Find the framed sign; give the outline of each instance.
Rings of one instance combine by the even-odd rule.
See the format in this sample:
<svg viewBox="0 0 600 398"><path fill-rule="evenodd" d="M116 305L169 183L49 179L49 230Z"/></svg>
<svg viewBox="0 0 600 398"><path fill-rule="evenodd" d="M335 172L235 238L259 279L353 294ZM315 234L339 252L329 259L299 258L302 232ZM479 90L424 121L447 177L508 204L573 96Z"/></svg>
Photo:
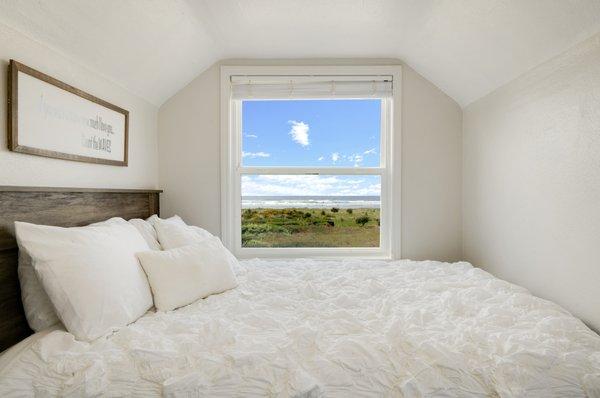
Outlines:
<svg viewBox="0 0 600 398"><path fill-rule="evenodd" d="M8 120L8 146L11 151L35 155L85 162L123 166L128 165L128 132L129 112L125 110L11 59L9 67L8 94L9 115Z"/></svg>

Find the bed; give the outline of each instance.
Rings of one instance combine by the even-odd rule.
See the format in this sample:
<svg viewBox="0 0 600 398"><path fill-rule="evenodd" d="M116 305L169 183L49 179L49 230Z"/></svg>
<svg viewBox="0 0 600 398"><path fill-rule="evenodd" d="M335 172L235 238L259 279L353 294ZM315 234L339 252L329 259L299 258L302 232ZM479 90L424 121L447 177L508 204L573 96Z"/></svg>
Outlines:
<svg viewBox="0 0 600 398"><path fill-rule="evenodd" d="M247 260L236 269L239 287L167 313L150 311L137 321L91 343L78 342L59 326L29 336L0 355L0 396L274 396L315 397L382 396L555 397L600 396L600 337L558 305L532 296L527 290L498 279L467 263L358 261L321 261L302 259L287 261ZM130 214L157 211L157 193L104 193L106 209L121 195L128 195ZM72 199L84 193L61 193L75 203L85 201ZM46 201L48 194L32 201ZM97 221L81 219L77 223Z"/></svg>

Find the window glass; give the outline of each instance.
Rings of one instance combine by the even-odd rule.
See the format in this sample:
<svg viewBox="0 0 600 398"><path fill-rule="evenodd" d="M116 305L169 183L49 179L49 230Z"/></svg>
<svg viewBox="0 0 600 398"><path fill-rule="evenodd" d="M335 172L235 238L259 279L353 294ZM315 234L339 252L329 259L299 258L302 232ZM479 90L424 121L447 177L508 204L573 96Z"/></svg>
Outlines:
<svg viewBox="0 0 600 398"><path fill-rule="evenodd" d="M242 247L380 247L380 211L381 177L377 175L242 175L241 226Z"/></svg>
<svg viewBox="0 0 600 398"><path fill-rule="evenodd" d="M292 166L315 167L379 167L380 161L381 99L366 99L348 100L333 99L329 100L242 100L242 166L268 166L281 167Z"/></svg>

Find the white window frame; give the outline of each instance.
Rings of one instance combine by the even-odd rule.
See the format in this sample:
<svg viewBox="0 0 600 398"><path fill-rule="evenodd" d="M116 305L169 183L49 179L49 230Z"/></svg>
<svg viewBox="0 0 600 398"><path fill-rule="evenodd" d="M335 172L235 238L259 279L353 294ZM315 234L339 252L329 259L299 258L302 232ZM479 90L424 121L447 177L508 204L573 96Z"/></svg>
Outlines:
<svg viewBox="0 0 600 398"><path fill-rule="evenodd" d="M401 65L387 66L221 66L221 237L225 245L239 258L263 257L268 258L307 257L316 258L358 258L396 259L401 257L400 237L401 229L401 175L400 171L401 137ZM393 97L382 100L380 167L242 167L240 119L241 113L240 100L231 100L231 76L267 76L354 76L391 75L393 79ZM242 174L309 174L332 175L380 175L382 188L381 197L380 220L380 247L370 248L343 247L337 248L246 248L241 246L241 178Z"/></svg>

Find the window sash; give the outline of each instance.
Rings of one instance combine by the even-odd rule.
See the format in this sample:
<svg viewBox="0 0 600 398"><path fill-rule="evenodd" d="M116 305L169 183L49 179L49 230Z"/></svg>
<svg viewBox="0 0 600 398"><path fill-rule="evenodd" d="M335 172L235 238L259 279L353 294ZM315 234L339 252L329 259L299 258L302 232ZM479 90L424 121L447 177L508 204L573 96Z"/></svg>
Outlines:
<svg viewBox="0 0 600 398"><path fill-rule="evenodd" d="M241 128L242 106L243 99L232 99L230 102L232 115L231 120L231 128L233 133L233 138L232 142L235 146L235 158L234 163L236 172L240 171L246 174L255 174L263 170L267 173L280 174L287 174L287 170L292 174L299 174L303 173L312 174L321 174L325 175L325 169L329 175L349 174L347 175L360 174L377 174L376 170L386 169L389 162L387 158L391 135L390 119L392 110L392 102L391 98L387 99L381 98L380 132L379 167L367 167L361 166L355 167L333 166L244 166L242 154L243 150L242 145L243 141Z"/></svg>
<svg viewBox="0 0 600 398"><path fill-rule="evenodd" d="M231 189L232 206L230 210L232 218L230 235L232 239L233 250L236 255L246 258L257 257L272 257L276 258L306 256L324 258L355 257L382 258L389 258L391 254L392 239L391 234L391 173L387 156L390 134L389 118L391 109L391 100L383 98L381 106L380 149L380 165L376 167L345 167L327 166L315 167L281 166L242 166L242 133L241 129L242 107L242 99L232 99L230 103L231 109L232 137L234 148L235 164ZM242 197L241 186L242 175L381 175L380 210L380 242L379 247L330 247L326 248L312 247L268 248L247 248L242 246L241 231L241 218L242 214L241 201Z"/></svg>
<svg viewBox="0 0 600 398"><path fill-rule="evenodd" d="M334 175L380 175L380 219L380 239L378 247L328 247L324 248L314 247L265 248L247 248L242 246L241 232L242 220L242 203L241 180L243 175L272 175L278 173L245 173L239 172L235 173L234 190L233 194L235 199L233 206L233 242L236 254L246 257L286 257L303 256L336 257L342 256L349 257L357 256L362 257L389 258L391 253L391 207L392 203L390 182L391 176L386 168L378 168L376 173L357 173L347 174L342 172ZM311 175L304 173L285 173L283 171L279 174L302 175ZM319 175L333 175L325 172Z"/></svg>

